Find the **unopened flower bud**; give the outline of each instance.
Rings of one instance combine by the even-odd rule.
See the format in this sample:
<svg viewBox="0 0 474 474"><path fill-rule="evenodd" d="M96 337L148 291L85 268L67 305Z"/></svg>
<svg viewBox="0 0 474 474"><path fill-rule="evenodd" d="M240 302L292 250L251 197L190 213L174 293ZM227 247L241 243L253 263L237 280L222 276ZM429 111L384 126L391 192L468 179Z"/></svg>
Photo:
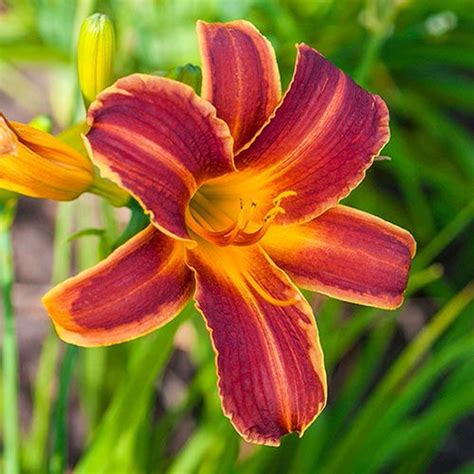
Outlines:
<svg viewBox="0 0 474 474"><path fill-rule="evenodd" d="M61 141L49 134L25 124L8 121L0 112L0 189L9 191L33 197L65 201L74 199L91 187L94 181L94 172L92 164L89 159Z"/></svg>
<svg viewBox="0 0 474 474"><path fill-rule="evenodd" d="M199 66L195 66L191 64L185 64L187 65L177 67L167 73L166 73L165 77L170 78L175 80L186 84L190 86L199 94L200 92L202 80L202 75L201 70Z"/></svg>
<svg viewBox="0 0 474 474"><path fill-rule="evenodd" d="M75 199L85 192L93 193L106 199L113 205L119 207L126 205L131 197L127 192L112 182L100 176L90 160L80 140L81 134L86 128L85 123L77 125L55 137L30 125L8 121L4 115L0 113L0 202L12 197L17 193L28 196L61 201L67 201Z"/></svg>
<svg viewBox="0 0 474 474"><path fill-rule="evenodd" d="M79 82L86 108L93 102L97 94L112 83L114 79L113 68L115 45L115 34L113 24L109 17L103 14L96 13L88 17L82 24L79 37L77 58L78 62L78 66Z"/></svg>

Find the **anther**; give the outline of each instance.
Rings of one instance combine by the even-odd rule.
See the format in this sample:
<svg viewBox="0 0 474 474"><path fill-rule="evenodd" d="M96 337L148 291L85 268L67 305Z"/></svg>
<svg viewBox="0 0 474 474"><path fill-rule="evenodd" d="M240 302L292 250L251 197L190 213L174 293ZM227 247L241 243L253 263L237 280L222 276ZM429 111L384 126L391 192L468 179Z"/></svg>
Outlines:
<svg viewBox="0 0 474 474"><path fill-rule="evenodd" d="M276 198L274 198L272 202L275 207L278 207L283 199L287 198L288 197L296 196L298 194L294 191L290 190L280 193Z"/></svg>

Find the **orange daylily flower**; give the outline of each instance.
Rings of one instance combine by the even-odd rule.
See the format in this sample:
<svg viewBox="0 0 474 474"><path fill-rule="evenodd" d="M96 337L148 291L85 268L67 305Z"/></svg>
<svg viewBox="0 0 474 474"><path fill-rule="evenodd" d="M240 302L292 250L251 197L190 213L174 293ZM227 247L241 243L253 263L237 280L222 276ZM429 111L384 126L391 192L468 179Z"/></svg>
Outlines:
<svg viewBox="0 0 474 474"><path fill-rule="evenodd" d="M152 224L101 263L51 290L43 300L61 338L68 342L84 346L109 345L141 336L169 322L192 296L207 325L216 355L219 391L224 412L246 441L277 446L282 436L293 431L301 435L325 406L327 393L323 356L312 310L296 285L352 302L392 309L401 304L416 243L408 232L378 218L338 204L360 181L389 138L388 111L382 100L357 86L350 78L310 47L300 43L293 80L282 99L276 58L270 43L247 21L220 24L197 23L203 67L202 99L187 86L165 78L136 74L123 78L100 94L89 110L86 142L94 161L103 174L132 193L150 216Z"/></svg>
<svg viewBox="0 0 474 474"><path fill-rule="evenodd" d="M9 121L0 113L0 189L4 189L28 196L62 201L66 201L75 199L92 185L94 178L93 165L89 159L58 139L47 133L25 124Z"/></svg>

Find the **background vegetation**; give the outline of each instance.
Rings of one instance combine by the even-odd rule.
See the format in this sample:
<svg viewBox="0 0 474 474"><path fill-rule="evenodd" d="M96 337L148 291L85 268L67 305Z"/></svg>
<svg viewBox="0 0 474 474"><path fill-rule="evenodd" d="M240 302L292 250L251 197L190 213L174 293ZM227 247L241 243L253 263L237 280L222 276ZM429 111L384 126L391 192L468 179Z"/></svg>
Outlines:
<svg viewBox="0 0 474 474"><path fill-rule="evenodd" d="M368 89L383 96L391 112L392 140L382 153L392 160L375 162L365 181L345 202L408 228L419 242L409 286L409 298L400 310L388 313L311 295L327 360L330 392L329 406L302 439L287 436L280 449L249 446L242 442L222 414L215 387L214 358L202 320L189 307L180 318L148 337L116 347L96 349L65 348L53 333L33 339L41 353L28 373L21 371L25 414L22 418L21 453L22 473L59 472L74 465L76 473L232 473L374 473L473 472L474 350L473 300L474 250L474 140L472 135L474 103L474 3L470 0L367 0L168 0L95 0L0 0L0 108L15 120L29 120L40 112L47 112L59 132L85 115L77 87L75 56L77 33L83 18L96 11L110 14L118 33L117 73L165 71L186 63L199 64L194 24L197 19L219 22L242 17L251 21L273 42L285 86L291 77L295 56L294 43L305 42L319 50ZM68 241L73 231L100 226L102 247L117 235L125 217L88 198L57 207L52 280L60 281L74 269L90 266L100 257L96 235ZM23 202L17 220L27 224L40 209L31 199ZM17 252L22 255L28 251L26 242ZM22 363L29 347L21 346Z"/></svg>

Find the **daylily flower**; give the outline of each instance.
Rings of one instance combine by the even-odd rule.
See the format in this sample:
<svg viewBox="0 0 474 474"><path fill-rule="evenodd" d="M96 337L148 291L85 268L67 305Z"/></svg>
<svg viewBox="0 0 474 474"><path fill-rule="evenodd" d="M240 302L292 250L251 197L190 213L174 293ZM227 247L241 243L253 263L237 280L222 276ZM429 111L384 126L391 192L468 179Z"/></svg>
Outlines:
<svg viewBox="0 0 474 474"><path fill-rule="evenodd" d="M89 110L86 142L94 161L103 174L132 193L150 216L152 224L112 254L108 259L51 290L43 299L60 337L76 345L91 346L114 344L141 336L169 322L192 296L207 323L216 355L218 384L224 412L247 441L276 446L284 434L295 431L301 435L325 406L327 393L323 356L312 311L296 285L347 301L391 309L401 305L415 243L408 232L371 215L338 204L360 181L389 138L388 110L380 97L369 94L314 49L300 43L293 79L283 99L280 95L280 80L274 52L269 42L247 21L220 24L197 23L203 71L202 99L187 86L165 78L136 74L123 78L100 94Z"/></svg>
<svg viewBox="0 0 474 474"><path fill-rule="evenodd" d="M93 165L89 158L64 142L53 136L32 126L17 122L8 121L4 115L0 113L0 189L32 197L63 201L73 200L86 191L94 193L106 198L115 205L120 206L125 204L129 199L129 195L115 184L98 176L94 171Z"/></svg>

